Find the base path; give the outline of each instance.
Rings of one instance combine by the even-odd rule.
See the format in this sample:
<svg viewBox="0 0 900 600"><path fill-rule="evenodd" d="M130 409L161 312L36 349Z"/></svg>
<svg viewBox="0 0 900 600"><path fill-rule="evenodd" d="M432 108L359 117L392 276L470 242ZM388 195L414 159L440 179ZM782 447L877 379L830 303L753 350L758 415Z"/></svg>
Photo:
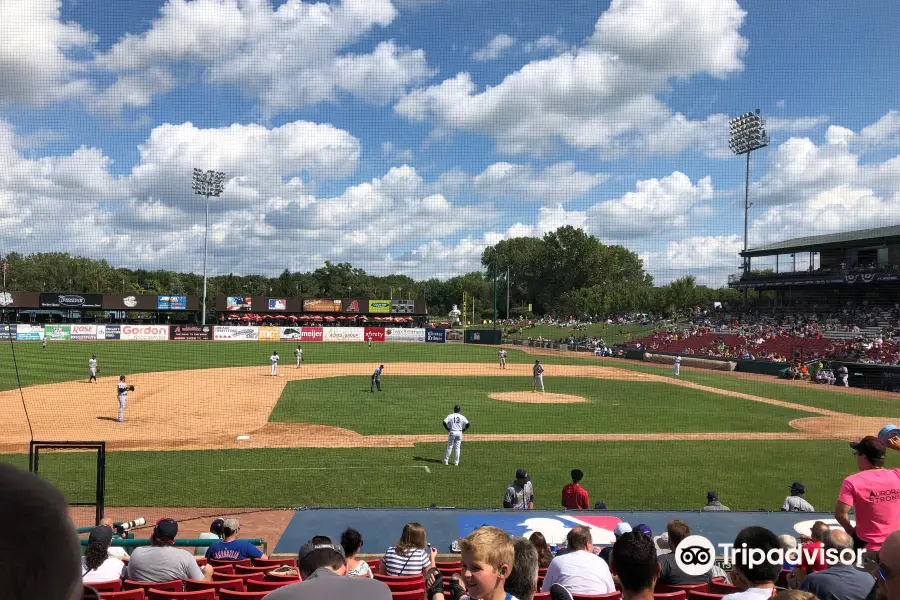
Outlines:
<svg viewBox="0 0 900 600"><path fill-rule="evenodd" d="M42 385L0 392L0 412L4 417L4 430L0 445L0 452L27 452L29 440L106 440L109 450L193 450L247 448L285 448L410 447L417 443L446 441L446 435L362 435L356 432L331 426L296 423L268 423L269 416L289 381L349 376L360 377L360 383L368 387L372 368L367 362L324 365L282 366L278 377L270 377L268 366L131 374L127 381L137 389L129 394L125 423L117 423L116 377L103 377L96 385L81 381ZM763 440L859 438L858 431L876 432L889 418L872 419L695 384L677 379L607 366L554 365L546 384L552 387L552 376L657 382L712 392L723 397L735 397L799 410L819 416L793 420L796 433L569 434L474 434L466 436L467 441L571 441L668 440ZM391 363L385 368L386 385L393 375L521 377L524 390L531 387L531 364L512 364L502 371L494 364L474 363ZM551 400L552 395L524 393L516 396L534 396ZM24 412L27 407L32 433Z"/></svg>

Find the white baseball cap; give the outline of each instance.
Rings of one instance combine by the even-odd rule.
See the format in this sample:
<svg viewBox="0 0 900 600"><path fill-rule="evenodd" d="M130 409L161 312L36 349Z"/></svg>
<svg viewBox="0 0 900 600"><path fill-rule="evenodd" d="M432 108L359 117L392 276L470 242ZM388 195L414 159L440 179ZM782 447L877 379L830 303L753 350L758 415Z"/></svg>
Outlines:
<svg viewBox="0 0 900 600"><path fill-rule="evenodd" d="M618 537L625 533L632 531L632 527L629 523L625 522L619 522L615 527L613 532L615 537Z"/></svg>

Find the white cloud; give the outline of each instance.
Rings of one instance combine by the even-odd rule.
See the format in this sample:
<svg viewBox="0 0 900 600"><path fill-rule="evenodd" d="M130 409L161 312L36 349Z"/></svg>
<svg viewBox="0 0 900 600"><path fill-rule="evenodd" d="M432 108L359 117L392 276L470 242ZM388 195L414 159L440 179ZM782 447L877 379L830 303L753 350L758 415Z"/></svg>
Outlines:
<svg viewBox="0 0 900 600"><path fill-rule="evenodd" d="M76 23L64 23L60 21L60 0L1 0L0 5L0 83L0 106L15 104L42 106L62 99L75 97L83 93L87 85L80 75L84 65L72 57L73 52L90 48L96 39Z"/></svg>
<svg viewBox="0 0 900 600"><path fill-rule="evenodd" d="M550 51L556 53L563 53L563 52L575 50L572 45L563 40L551 35L545 35L536 40L533 44L533 48L537 51Z"/></svg>
<svg viewBox="0 0 900 600"><path fill-rule="evenodd" d="M133 79L161 70L190 76L199 69L208 83L234 86L243 94L259 101L264 114L269 116L305 105L334 99L337 93L345 92L374 103L383 104L400 96L409 85L422 81L432 74L422 51L398 47L393 41L382 41L369 53L344 53L346 49L377 28L389 25L398 15L390 0L346 0L333 4L289 0L275 8L266 0L168 0L149 30L139 35L127 35L96 59L95 66ZM136 103L115 92L107 104L114 109L112 99L122 99L121 106L144 106L149 98L140 97ZM165 91L167 87L157 85L147 89L146 96Z"/></svg>
<svg viewBox="0 0 900 600"><path fill-rule="evenodd" d="M394 106L398 114L415 121L433 120L438 135L460 130L491 134L501 152L540 155L552 151L558 139L576 149L598 149L611 154L635 143L631 138L644 136L666 125L672 113L656 96L667 88L669 78L705 73L719 77L740 70L747 41L738 33L745 14L734 0L711 2L705 0L627 1L616 0L598 21L589 47L529 63L497 84L480 91L468 73L461 73L436 85L410 92ZM685 138L698 139L700 134L686 133Z"/></svg>
<svg viewBox="0 0 900 600"><path fill-rule="evenodd" d="M731 234L707 236L694 236L668 242L663 249L653 249L639 253L646 270L654 275L654 284L663 285L681 276L692 275L697 279L698 284L716 287L722 286L727 280L727 275L738 271L740 259L738 254L743 246L742 237Z"/></svg>
<svg viewBox="0 0 900 600"><path fill-rule="evenodd" d="M500 162L491 165L473 179L473 186L476 192L488 198L504 198L545 202L551 204L558 204L579 198L589 191L602 183L606 178L603 174L578 171L573 162L562 162L551 165L539 171L530 166Z"/></svg>
<svg viewBox="0 0 900 600"><path fill-rule="evenodd" d="M503 53L511 48L515 43L515 39L507 34L498 34L493 38L482 48L473 53L472 58L477 61L490 61L498 59Z"/></svg>
<svg viewBox="0 0 900 600"><path fill-rule="evenodd" d="M859 138L866 144L874 146L895 146L900 144L900 111L895 110L891 110L883 116L874 124L864 127L860 132Z"/></svg>

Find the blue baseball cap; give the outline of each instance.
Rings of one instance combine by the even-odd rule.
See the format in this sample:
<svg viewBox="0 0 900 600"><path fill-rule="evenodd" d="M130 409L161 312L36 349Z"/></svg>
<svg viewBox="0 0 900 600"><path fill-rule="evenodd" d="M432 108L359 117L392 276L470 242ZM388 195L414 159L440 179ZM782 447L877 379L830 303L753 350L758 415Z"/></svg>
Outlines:
<svg viewBox="0 0 900 600"><path fill-rule="evenodd" d="M896 425L892 424L888 424L882 428L879 432L877 437L882 443L887 444L888 440L895 435L900 435L900 428Z"/></svg>
<svg viewBox="0 0 900 600"><path fill-rule="evenodd" d="M650 528L645 524L637 524L633 529L633 531L643 534L649 537L652 537L652 532Z"/></svg>

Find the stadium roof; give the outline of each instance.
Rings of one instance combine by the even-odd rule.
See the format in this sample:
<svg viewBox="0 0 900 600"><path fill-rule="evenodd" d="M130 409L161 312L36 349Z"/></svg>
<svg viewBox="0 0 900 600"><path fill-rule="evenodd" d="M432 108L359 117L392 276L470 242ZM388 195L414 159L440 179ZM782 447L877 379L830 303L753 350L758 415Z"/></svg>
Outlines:
<svg viewBox="0 0 900 600"><path fill-rule="evenodd" d="M763 256L803 251L816 251L829 248L856 247L885 244L891 242L900 243L900 226L883 227L830 234L795 238L755 248L751 248L740 254L744 256Z"/></svg>

